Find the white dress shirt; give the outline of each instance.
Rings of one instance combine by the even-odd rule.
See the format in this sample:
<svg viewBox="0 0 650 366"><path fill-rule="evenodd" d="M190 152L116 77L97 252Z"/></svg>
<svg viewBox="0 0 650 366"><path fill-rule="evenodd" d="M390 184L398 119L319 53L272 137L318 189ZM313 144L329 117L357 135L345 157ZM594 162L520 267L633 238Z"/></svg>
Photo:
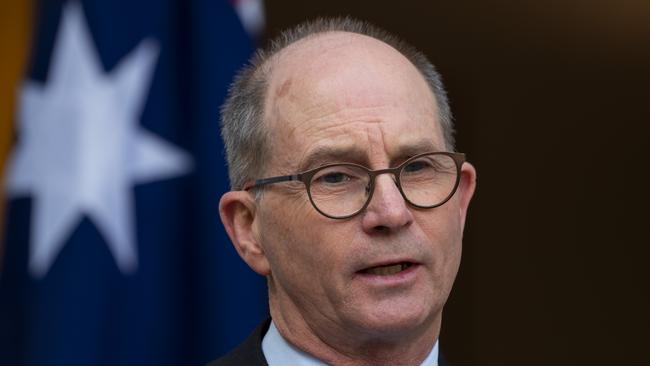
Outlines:
<svg viewBox="0 0 650 366"><path fill-rule="evenodd" d="M284 339L272 321L270 326L262 341L262 350L269 366L325 366L328 365L309 354L297 348ZM438 342L436 342L433 348L420 366L438 366Z"/></svg>

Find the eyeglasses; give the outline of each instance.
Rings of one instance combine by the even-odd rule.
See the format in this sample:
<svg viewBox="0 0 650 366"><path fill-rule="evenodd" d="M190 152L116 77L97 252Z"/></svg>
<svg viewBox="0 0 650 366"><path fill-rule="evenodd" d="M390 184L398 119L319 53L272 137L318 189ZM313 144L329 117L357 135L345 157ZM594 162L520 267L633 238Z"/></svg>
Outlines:
<svg viewBox="0 0 650 366"><path fill-rule="evenodd" d="M447 202L454 194L459 184L461 167L465 160L465 155L461 153L443 152L431 152L414 156L405 161L397 167L377 170L371 170L363 166L351 163L330 164L292 175L279 176L260 179L249 185L245 186L243 190L248 190L266 185L291 181L300 181L304 183L310 200L314 208L324 216L334 219L346 219L359 213L367 207L372 197L374 191L375 179L378 175L388 173L394 176L396 185L406 202L417 208L432 208L440 206Z"/></svg>

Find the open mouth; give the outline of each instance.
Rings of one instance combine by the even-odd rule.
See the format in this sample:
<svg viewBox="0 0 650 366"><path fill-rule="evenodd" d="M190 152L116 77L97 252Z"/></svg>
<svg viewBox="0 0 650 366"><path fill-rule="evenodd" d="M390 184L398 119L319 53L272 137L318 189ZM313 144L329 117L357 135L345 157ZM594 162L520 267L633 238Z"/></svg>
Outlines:
<svg viewBox="0 0 650 366"><path fill-rule="evenodd" d="M402 263L380 266L373 267L362 270L360 273L373 275L384 276L393 275L403 271L413 266L413 263L407 262L402 262Z"/></svg>

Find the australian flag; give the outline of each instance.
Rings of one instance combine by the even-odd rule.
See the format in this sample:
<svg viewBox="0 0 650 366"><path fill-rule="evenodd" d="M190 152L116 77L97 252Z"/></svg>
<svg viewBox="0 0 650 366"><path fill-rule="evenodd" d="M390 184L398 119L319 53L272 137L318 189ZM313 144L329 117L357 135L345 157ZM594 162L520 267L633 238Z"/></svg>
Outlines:
<svg viewBox="0 0 650 366"><path fill-rule="evenodd" d="M235 71L245 63L253 50L253 33L259 31L261 23L261 1L193 0L45 0L38 2L31 60L19 90L14 144L3 179L7 199L0 281L0 365L200 365L225 353L243 339L267 313L265 281L246 267L234 251L221 225L218 212L219 197L229 188L219 132L219 109Z"/></svg>

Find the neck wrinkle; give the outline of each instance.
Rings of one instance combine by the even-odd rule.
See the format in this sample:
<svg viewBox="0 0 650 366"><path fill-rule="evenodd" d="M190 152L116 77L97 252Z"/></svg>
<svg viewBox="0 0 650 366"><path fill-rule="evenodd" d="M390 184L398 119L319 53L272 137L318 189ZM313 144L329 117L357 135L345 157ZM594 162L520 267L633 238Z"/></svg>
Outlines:
<svg viewBox="0 0 650 366"><path fill-rule="evenodd" d="M377 340L355 341L349 337L331 337L339 342L327 342L321 334L313 328L295 304L289 300L287 305L291 308L283 312L275 295L270 290L269 303L271 316L281 336L298 349L309 354L330 365L343 366L375 366L400 364L417 366L421 364L432 350L439 337L441 314L433 321L434 325L410 337L402 337L395 342ZM285 317L285 313L297 315ZM341 329L339 334L343 334L345 330ZM337 344L346 345L339 348Z"/></svg>

